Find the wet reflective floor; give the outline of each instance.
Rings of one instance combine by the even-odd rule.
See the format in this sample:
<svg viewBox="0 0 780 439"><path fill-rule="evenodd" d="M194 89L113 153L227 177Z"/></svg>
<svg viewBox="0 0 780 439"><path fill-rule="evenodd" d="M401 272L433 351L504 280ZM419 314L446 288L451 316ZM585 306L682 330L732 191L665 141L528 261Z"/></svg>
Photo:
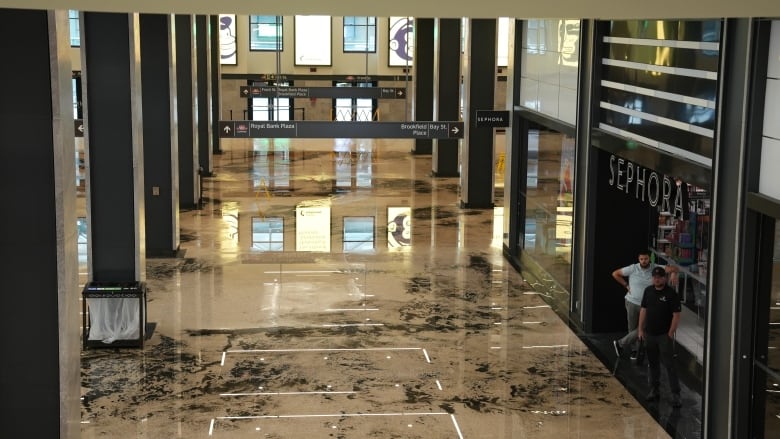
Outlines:
<svg viewBox="0 0 780 439"><path fill-rule="evenodd" d="M500 209L460 209L458 179L431 178L431 157L411 155L412 141L343 140L226 141L222 154L215 156L214 175L205 179L203 208L180 212L182 257L146 260L148 339L142 349L91 348L82 354L82 437L207 438L667 438L667 433L501 255L503 217Z"/></svg>

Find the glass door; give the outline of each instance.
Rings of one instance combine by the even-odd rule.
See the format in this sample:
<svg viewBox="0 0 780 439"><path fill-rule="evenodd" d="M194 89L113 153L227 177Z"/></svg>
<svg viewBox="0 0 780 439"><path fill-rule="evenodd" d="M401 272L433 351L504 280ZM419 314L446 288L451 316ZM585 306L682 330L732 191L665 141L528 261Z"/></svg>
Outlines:
<svg viewBox="0 0 780 439"><path fill-rule="evenodd" d="M257 121L287 121L291 120L292 106L289 98L252 97L250 108L250 119ZM256 86L271 87L276 85L273 81L259 84L258 83L252 84ZM285 81L278 84L279 87L289 87L290 83Z"/></svg>
<svg viewBox="0 0 780 439"><path fill-rule="evenodd" d="M334 98L333 120L340 121L369 121L376 120L376 100L368 98ZM376 85L372 82L337 82L333 85L337 87L373 87Z"/></svg>

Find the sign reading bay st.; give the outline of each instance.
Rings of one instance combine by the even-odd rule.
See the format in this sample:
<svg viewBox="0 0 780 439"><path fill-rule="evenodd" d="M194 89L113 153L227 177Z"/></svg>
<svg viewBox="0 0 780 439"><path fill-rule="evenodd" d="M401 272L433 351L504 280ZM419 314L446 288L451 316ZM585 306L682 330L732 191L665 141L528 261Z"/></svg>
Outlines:
<svg viewBox="0 0 780 439"><path fill-rule="evenodd" d="M441 121L381 122L323 121L219 121L220 137L225 138L396 138L431 139L440 139L463 138L463 122Z"/></svg>
<svg viewBox="0 0 780 439"><path fill-rule="evenodd" d="M240 95L245 98L252 97L263 97L270 98L274 97L285 98L353 98L376 99L402 99L406 98L406 88L384 87L283 87L261 86L240 86Z"/></svg>

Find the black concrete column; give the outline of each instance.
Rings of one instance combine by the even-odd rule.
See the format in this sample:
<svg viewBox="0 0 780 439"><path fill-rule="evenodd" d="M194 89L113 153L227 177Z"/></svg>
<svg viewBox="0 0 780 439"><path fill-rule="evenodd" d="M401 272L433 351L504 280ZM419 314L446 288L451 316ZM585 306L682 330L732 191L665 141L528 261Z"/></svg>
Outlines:
<svg viewBox="0 0 780 439"><path fill-rule="evenodd" d="M195 78L195 67L193 62L194 50L194 21L192 15L176 15L175 20L176 72L178 142L179 178L179 202L181 208L193 208L198 205L200 197L199 176L197 170L199 165L198 156L198 140L195 129L196 125L195 103L196 99Z"/></svg>
<svg viewBox="0 0 780 439"><path fill-rule="evenodd" d="M173 26L171 15L155 14L142 14L139 19L140 26L142 91L143 117L145 225L146 234L146 256L173 257L178 250L180 245L178 213L179 198L178 189L178 151L177 128L175 124L175 94L176 89L175 66L172 61L175 48L172 38Z"/></svg>
<svg viewBox="0 0 780 439"><path fill-rule="evenodd" d="M590 20L580 20L580 46L576 133L576 145L575 170L574 225L574 249L580 249L572 252L572 264L575 268L571 287L573 321L578 322L589 332L595 329L596 318L603 297L594 286L598 284L602 273L597 271L594 262L598 257L598 249L589 243L597 242L596 206L599 202L599 166L598 162L599 151L591 145L592 128L598 115L600 100L597 95L601 78L597 68L604 46L598 43L602 38L607 23ZM639 212L648 209L639 207ZM635 229L630 233L637 233ZM609 207L604 208L609 211Z"/></svg>
<svg viewBox="0 0 780 439"><path fill-rule="evenodd" d="M493 152L494 132L492 127L476 127L476 110L493 110L496 69L496 31L497 21L493 19L469 19L468 25L465 56L469 60L464 64L468 67L464 73L464 117L465 135L463 141L461 176L461 206L471 208L493 208Z"/></svg>
<svg viewBox="0 0 780 439"><path fill-rule="evenodd" d="M434 52L434 19L424 18L415 18L414 27L415 42L414 51L414 120L419 121L433 121L433 114L434 72L433 66ZM432 154L432 139L415 139L415 144L412 151L415 154Z"/></svg>
<svg viewBox="0 0 780 439"><path fill-rule="evenodd" d="M735 309L744 315L738 304L752 306L742 303L742 295L754 294L736 288L744 270L738 255L745 244L743 227L746 184L744 176L747 168L746 149L746 127L752 126L750 107L752 71L756 63L752 58L755 34L755 25L752 19L725 19L722 28L718 102L719 118L713 163L713 178L710 255L707 284L709 288L704 346L705 390L702 400L704 409L703 438L731 438L746 433L745 426L735 424L734 408L744 404L739 398L750 398L751 389L730 386L723 383L739 383L736 371L753 369L751 343L738 343L736 330L740 322L735 320ZM749 418L749 413L743 412L738 414ZM749 419L738 419L744 425Z"/></svg>
<svg viewBox="0 0 780 439"><path fill-rule="evenodd" d="M460 121L460 87L461 77L460 73L461 53L461 19L436 19L434 67L434 120L441 121ZM445 177L454 177L459 175L459 139L434 139L433 144L433 157L432 164L434 176Z"/></svg>
<svg viewBox="0 0 780 439"><path fill-rule="evenodd" d="M507 107L510 111L511 117L510 127L506 131L507 148L505 162L504 209L504 234L503 247L505 255L514 263L519 263L520 247L519 242L523 232L521 220L525 217L524 209L525 205L520 202L520 193L525 190L525 183L527 179L527 164L521 160L521 150L523 132L521 131L520 114L514 109L520 105L520 90L522 63L523 42L522 21L513 19L510 24L510 33L509 56L507 72Z"/></svg>
<svg viewBox="0 0 780 439"><path fill-rule="evenodd" d="M69 29L67 11L50 12L40 10L0 9L0 57L10 64L0 71L0 150L4 158L0 182L6 207L0 217L0 268L5 312L0 322L0 331L3 335L3 359L0 363L0 421L4 437L70 438L79 436L80 394L78 280L73 108L72 104Z"/></svg>
<svg viewBox="0 0 780 439"><path fill-rule="evenodd" d="M211 57L209 20L207 15L195 15L195 22L196 74L197 96L196 103L198 147L199 153L199 165L203 175L212 175L212 132L211 119L212 115L211 76Z"/></svg>
<svg viewBox="0 0 780 439"><path fill-rule="evenodd" d="M221 118L221 101L220 96L221 88L220 84L221 76L221 65L220 44L219 40L220 30L219 15L211 15L209 19L210 31L211 63L211 94L212 106L211 104L212 115L211 119L212 125L211 131L212 135L212 150L213 154L222 154L219 133L219 121Z"/></svg>
<svg viewBox="0 0 780 439"><path fill-rule="evenodd" d="M82 66L85 98L84 104L88 189L87 195L90 253L90 281L123 282L144 280L145 256L142 251L145 240L144 234L143 161L140 61L138 16L134 14L84 12L81 16L82 42Z"/></svg>

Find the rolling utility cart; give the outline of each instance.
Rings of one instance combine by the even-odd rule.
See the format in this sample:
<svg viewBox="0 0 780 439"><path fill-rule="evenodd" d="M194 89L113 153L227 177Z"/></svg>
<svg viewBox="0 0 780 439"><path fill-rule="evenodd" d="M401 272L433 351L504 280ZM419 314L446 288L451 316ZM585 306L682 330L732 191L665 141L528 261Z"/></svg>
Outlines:
<svg viewBox="0 0 780 439"><path fill-rule="evenodd" d="M93 347L143 347L145 337L146 319L146 287L144 282L90 282L85 285L82 294L83 298L82 303L83 345L85 349Z"/></svg>

